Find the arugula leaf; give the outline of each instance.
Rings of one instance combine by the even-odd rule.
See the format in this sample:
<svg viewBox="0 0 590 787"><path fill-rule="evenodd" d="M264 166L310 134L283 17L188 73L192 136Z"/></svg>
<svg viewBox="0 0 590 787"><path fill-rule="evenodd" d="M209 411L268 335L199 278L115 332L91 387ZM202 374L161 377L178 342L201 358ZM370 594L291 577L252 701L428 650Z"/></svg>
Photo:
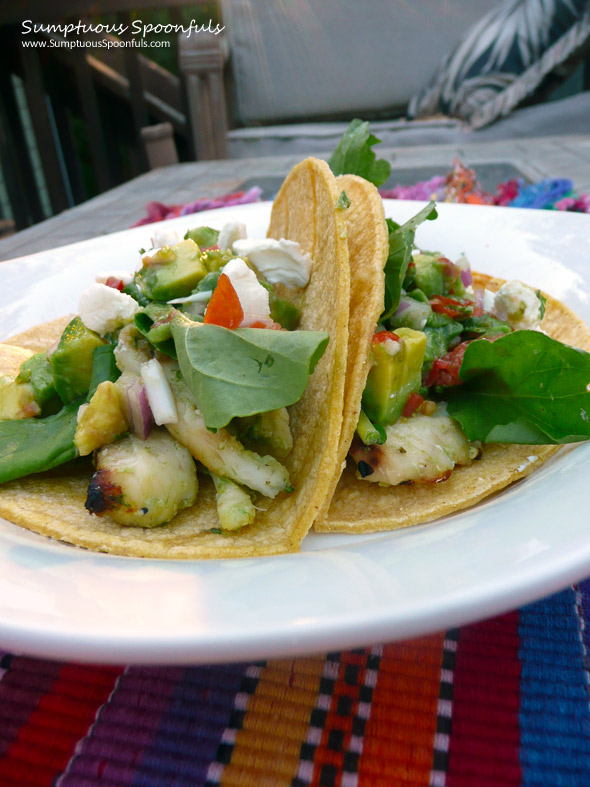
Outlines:
<svg viewBox="0 0 590 787"><path fill-rule="evenodd" d="M459 422L469 439L490 442L533 444L561 444L590 439L590 353L565 345L539 332L522 330L509 334L494 341L478 340L471 342L466 349L460 372L463 384L445 392L449 414Z"/></svg>
<svg viewBox="0 0 590 787"><path fill-rule="evenodd" d="M364 178L377 186L381 185L388 179L392 166L384 159L376 160L376 156L371 148L381 141L369 132L369 122L354 118L328 161L334 175L354 174Z"/></svg>
<svg viewBox="0 0 590 787"><path fill-rule="evenodd" d="M385 268L385 305L384 312L381 317L381 322L387 319L398 309L402 287L413 249L416 229L423 221L436 219L438 214L434 202L429 202L423 209L401 226L390 219L386 219L389 235L389 253Z"/></svg>
<svg viewBox="0 0 590 787"><path fill-rule="evenodd" d="M197 324L180 315L172 322L172 333L182 374L196 401L208 428L222 428L235 416L248 416L290 405L299 400L305 389L309 376L326 349L330 337L324 332L300 331L295 332L245 328L233 330L211 324Z"/></svg>
<svg viewBox="0 0 590 787"><path fill-rule="evenodd" d="M90 383L87 398L88 403L102 382L107 381L115 382L121 373L116 365L114 352L115 348L115 344L105 344L95 348L93 354L93 362Z"/></svg>
<svg viewBox="0 0 590 787"><path fill-rule="evenodd" d="M177 311L174 307L167 304L151 303L148 306L136 313L134 320L135 325L145 338L159 351L171 357L176 358L176 350L172 339L171 326L172 320Z"/></svg>
<svg viewBox="0 0 590 787"><path fill-rule="evenodd" d="M77 424L77 411L83 400L79 399L62 408L59 413L41 419L33 418L18 420L5 420L0 422L0 483L51 469L75 458L78 454L74 441Z"/></svg>

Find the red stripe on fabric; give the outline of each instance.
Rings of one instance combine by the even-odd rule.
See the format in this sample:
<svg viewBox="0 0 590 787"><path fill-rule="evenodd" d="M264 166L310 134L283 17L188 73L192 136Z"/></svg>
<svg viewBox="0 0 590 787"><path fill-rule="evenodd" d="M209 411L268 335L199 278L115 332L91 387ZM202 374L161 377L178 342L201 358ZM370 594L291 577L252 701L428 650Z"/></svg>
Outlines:
<svg viewBox="0 0 590 787"><path fill-rule="evenodd" d="M74 665L61 665L54 680L48 684L45 692L37 697L37 702L0 761L0 785L15 785L34 784L40 787L51 787L56 776L62 772L73 755L76 744L86 733L101 706L106 702L123 668L93 667Z"/></svg>
<svg viewBox="0 0 590 787"><path fill-rule="evenodd" d="M359 709L359 692L364 683L369 651L361 652L342 652L337 678L335 682L320 742L314 754L314 768L310 787L319 787L327 782L337 787L341 784L345 755L349 748L353 729L353 719L357 716ZM357 669L355 682L347 682L346 675L348 666Z"/></svg>
<svg viewBox="0 0 590 787"><path fill-rule="evenodd" d="M519 658L518 613L514 612L482 623L461 629L454 671L452 724L449 751L449 768L446 781L447 787L471 787L476 784L480 787L521 787L521 770L519 758L520 739L519 720L521 668Z"/></svg>
<svg viewBox="0 0 590 787"><path fill-rule="evenodd" d="M18 657L13 657L0 682L0 706L3 715L9 713L9 726L3 725L3 734L0 743L0 762L9 749L19 731L27 722L43 694L48 691L59 673L60 665L54 662L38 661L38 671L33 670L34 660Z"/></svg>
<svg viewBox="0 0 590 787"><path fill-rule="evenodd" d="M436 730L442 656L444 638L443 634L384 646L376 687L373 692L370 718L366 725L360 762L358 787L390 787L394 785L412 785L416 787L426 787L429 783L433 754L434 737Z"/></svg>

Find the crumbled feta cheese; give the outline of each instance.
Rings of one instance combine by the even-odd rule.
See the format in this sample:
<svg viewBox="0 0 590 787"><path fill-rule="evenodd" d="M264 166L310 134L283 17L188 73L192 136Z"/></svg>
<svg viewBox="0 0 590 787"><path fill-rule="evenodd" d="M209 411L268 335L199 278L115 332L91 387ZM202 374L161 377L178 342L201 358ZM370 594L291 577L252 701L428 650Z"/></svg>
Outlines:
<svg viewBox="0 0 590 787"><path fill-rule="evenodd" d="M482 307L484 311L492 313L494 311L496 298L496 293L487 289L483 289L483 294Z"/></svg>
<svg viewBox="0 0 590 787"><path fill-rule="evenodd" d="M282 283L289 287L305 287L308 282L312 264L312 260L309 254L304 254L297 242L284 239L242 239L234 242L233 251L241 257L247 256L255 267L261 272L270 283Z"/></svg>
<svg viewBox="0 0 590 787"><path fill-rule="evenodd" d="M246 226L244 223L237 221L230 221L225 224L220 231L217 244L219 248L223 250L231 250L234 242L238 240L247 238L247 231Z"/></svg>
<svg viewBox="0 0 590 787"><path fill-rule="evenodd" d="M506 282L495 295L493 312L498 319L509 322L514 328L523 329L535 329L541 321L541 302L535 291L530 287L517 280Z"/></svg>
<svg viewBox="0 0 590 787"><path fill-rule="evenodd" d="M164 370L156 358L141 364L140 371L149 405L157 425L162 425L172 423L178 423L178 416L176 406L176 402L169 383L166 377Z"/></svg>
<svg viewBox="0 0 590 787"><path fill-rule="evenodd" d="M122 281L123 285L125 286L132 282L134 277L133 273L129 273L128 271L116 270L117 271L105 272L101 272L94 278L97 283L105 284L109 278L114 278Z"/></svg>
<svg viewBox="0 0 590 787"><path fill-rule="evenodd" d="M110 333L130 322L140 307L134 299L116 289L100 283L94 283L80 294L78 311L81 319L86 327L102 336L106 333Z"/></svg>
<svg viewBox="0 0 590 787"><path fill-rule="evenodd" d="M258 321L268 321L270 317L269 293L259 282L254 272L248 267L243 259L236 258L229 261L224 267L222 271L229 279L239 299L244 315L240 327L247 327Z"/></svg>
<svg viewBox="0 0 590 787"><path fill-rule="evenodd" d="M182 240L182 238L177 231L172 230L156 229L152 238L151 237L152 251L155 251L164 246L172 246Z"/></svg>
<svg viewBox="0 0 590 787"><path fill-rule="evenodd" d="M400 351L402 347L401 342L391 339L387 338L386 340L380 343L384 350L392 357L396 355Z"/></svg>

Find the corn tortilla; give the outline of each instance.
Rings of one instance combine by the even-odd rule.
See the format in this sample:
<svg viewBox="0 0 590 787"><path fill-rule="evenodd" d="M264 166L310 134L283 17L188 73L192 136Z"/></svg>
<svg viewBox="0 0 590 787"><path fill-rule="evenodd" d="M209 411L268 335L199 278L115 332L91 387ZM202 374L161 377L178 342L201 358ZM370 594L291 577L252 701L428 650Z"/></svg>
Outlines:
<svg viewBox="0 0 590 787"><path fill-rule="evenodd" d="M88 483L92 470L88 460L80 460L48 472L9 482L0 486L0 515L9 521L49 537L81 547L126 556L177 559L248 557L297 551L323 502L335 466L343 404L349 300L349 270L345 220L335 208L339 193L335 178L324 162L309 158L296 167L286 180L290 184L277 199L279 220L274 210L271 225L283 237L297 240L314 261L310 282L299 298L302 309L301 329L327 331L331 337L328 348L318 364L300 401L289 409L294 443L293 451L285 461L295 492L281 494L274 500L259 497L256 521L240 533L223 535L207 532L218 524L213 485L207 477L201 478L197 505L179 513L169 524L150 529L118 525L107 517L90 516L84 508ZM58 339L67 322L66 318L33 329L13 338L8 342L36 351L49 347Z"/></svg>
<svg viewBox="0 0 590 787"><path fill-rule="evenodd" d="M331 500L336 489L357 426L363 392L369 370L370 351L374 329L382 312L385 292L384 269L389 250L388 230L386 225L382 198L376 188L366 180L354 175L337 176L338 187L345 192L351 203L345 212L347 224L350 271L350 297L349 334L354 340L349 339L342 425L335 471L325 502L317 517L315 525L317 530L326 518Z"/></svg>
<svg viewBox="0 0 590 787"><path fill-rule="evenodd" d="M356 478L356 464L349 459L331 501L327 518L316 522L314 528L320 532L368 533L393 530L429 522L469 507L530 474L560 450L560 446L485 444L482 458L468 467L456 467L448 480L437 484L420 484L383 487ZM544 332L565 343L590 352L590 331L584 322L566 306L547 294L546 313L541 325ZM502 280L474 272L474 285L496 291L503 284Z"/></svg>

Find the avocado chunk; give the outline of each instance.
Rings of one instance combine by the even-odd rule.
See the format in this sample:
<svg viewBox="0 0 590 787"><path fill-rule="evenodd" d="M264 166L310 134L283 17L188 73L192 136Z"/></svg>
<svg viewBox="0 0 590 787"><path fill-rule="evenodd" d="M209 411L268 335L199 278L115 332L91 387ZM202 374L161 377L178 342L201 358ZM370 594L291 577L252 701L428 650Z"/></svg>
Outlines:
<svg viewBox="0 0 590 787"><path fill-rule="evenodd" d="M260 453L267 453L279 460L286 459L293 447L293 440L290 428L289 414L285 407L276 410L268 411L259 414L235 419L240 441L249 449Z"/></svg>
<svg viewBox="0 0 590 787"><path fill-rule="evenodd" d="M437 294L442 294L446 293L444 274L444 263L440 261L438 255L426 254L421 254L413 255L413 261L415 265L415 271L414 286L421 290L430 298Z"/></svg>
<svg viewBox="0 0 590 787"><path fill-rule="evenodd" d="M373 364L369 373L362 401L363 409L369 419L375 424L384 426L395 423L400 417L410 394L419 392L421 384L421 373L426 343L426 337L424 333L405 327L395 330L400 341L396 342L390 339L384 342L373 344L372 351Z"/></svg>
<svg viewBox="0 0 590 787"><path fill-rule="evenodd" d="M54 386L63 403L66 404L87 393L90 385L93 362L93 354L96 347L106 344L106 341L85 326L81 319L77 316L68 325L64 331L55 350L50 357L50 362L53 372Z"/></svg>
<svg viewBox="0 0 590 787"><path fill-rule="evenodd" d="M53 369L45 351L39 352L22 363L17 379L17 383L30 383L32 388L35 400L41 409L43 416L58 412L63 403L55 390Z"/></svg>
<svg viewBox="0 0 590 787"><path fill-rule="evenodd" d="M202 259L199 248L195 242L189 238L178 243L173 246L164 246L153 255L143 257L143 268L136 275L141 282L144 293L151 299L157 301L167 301L175 298L188 296L208 272Z"/></svg>

